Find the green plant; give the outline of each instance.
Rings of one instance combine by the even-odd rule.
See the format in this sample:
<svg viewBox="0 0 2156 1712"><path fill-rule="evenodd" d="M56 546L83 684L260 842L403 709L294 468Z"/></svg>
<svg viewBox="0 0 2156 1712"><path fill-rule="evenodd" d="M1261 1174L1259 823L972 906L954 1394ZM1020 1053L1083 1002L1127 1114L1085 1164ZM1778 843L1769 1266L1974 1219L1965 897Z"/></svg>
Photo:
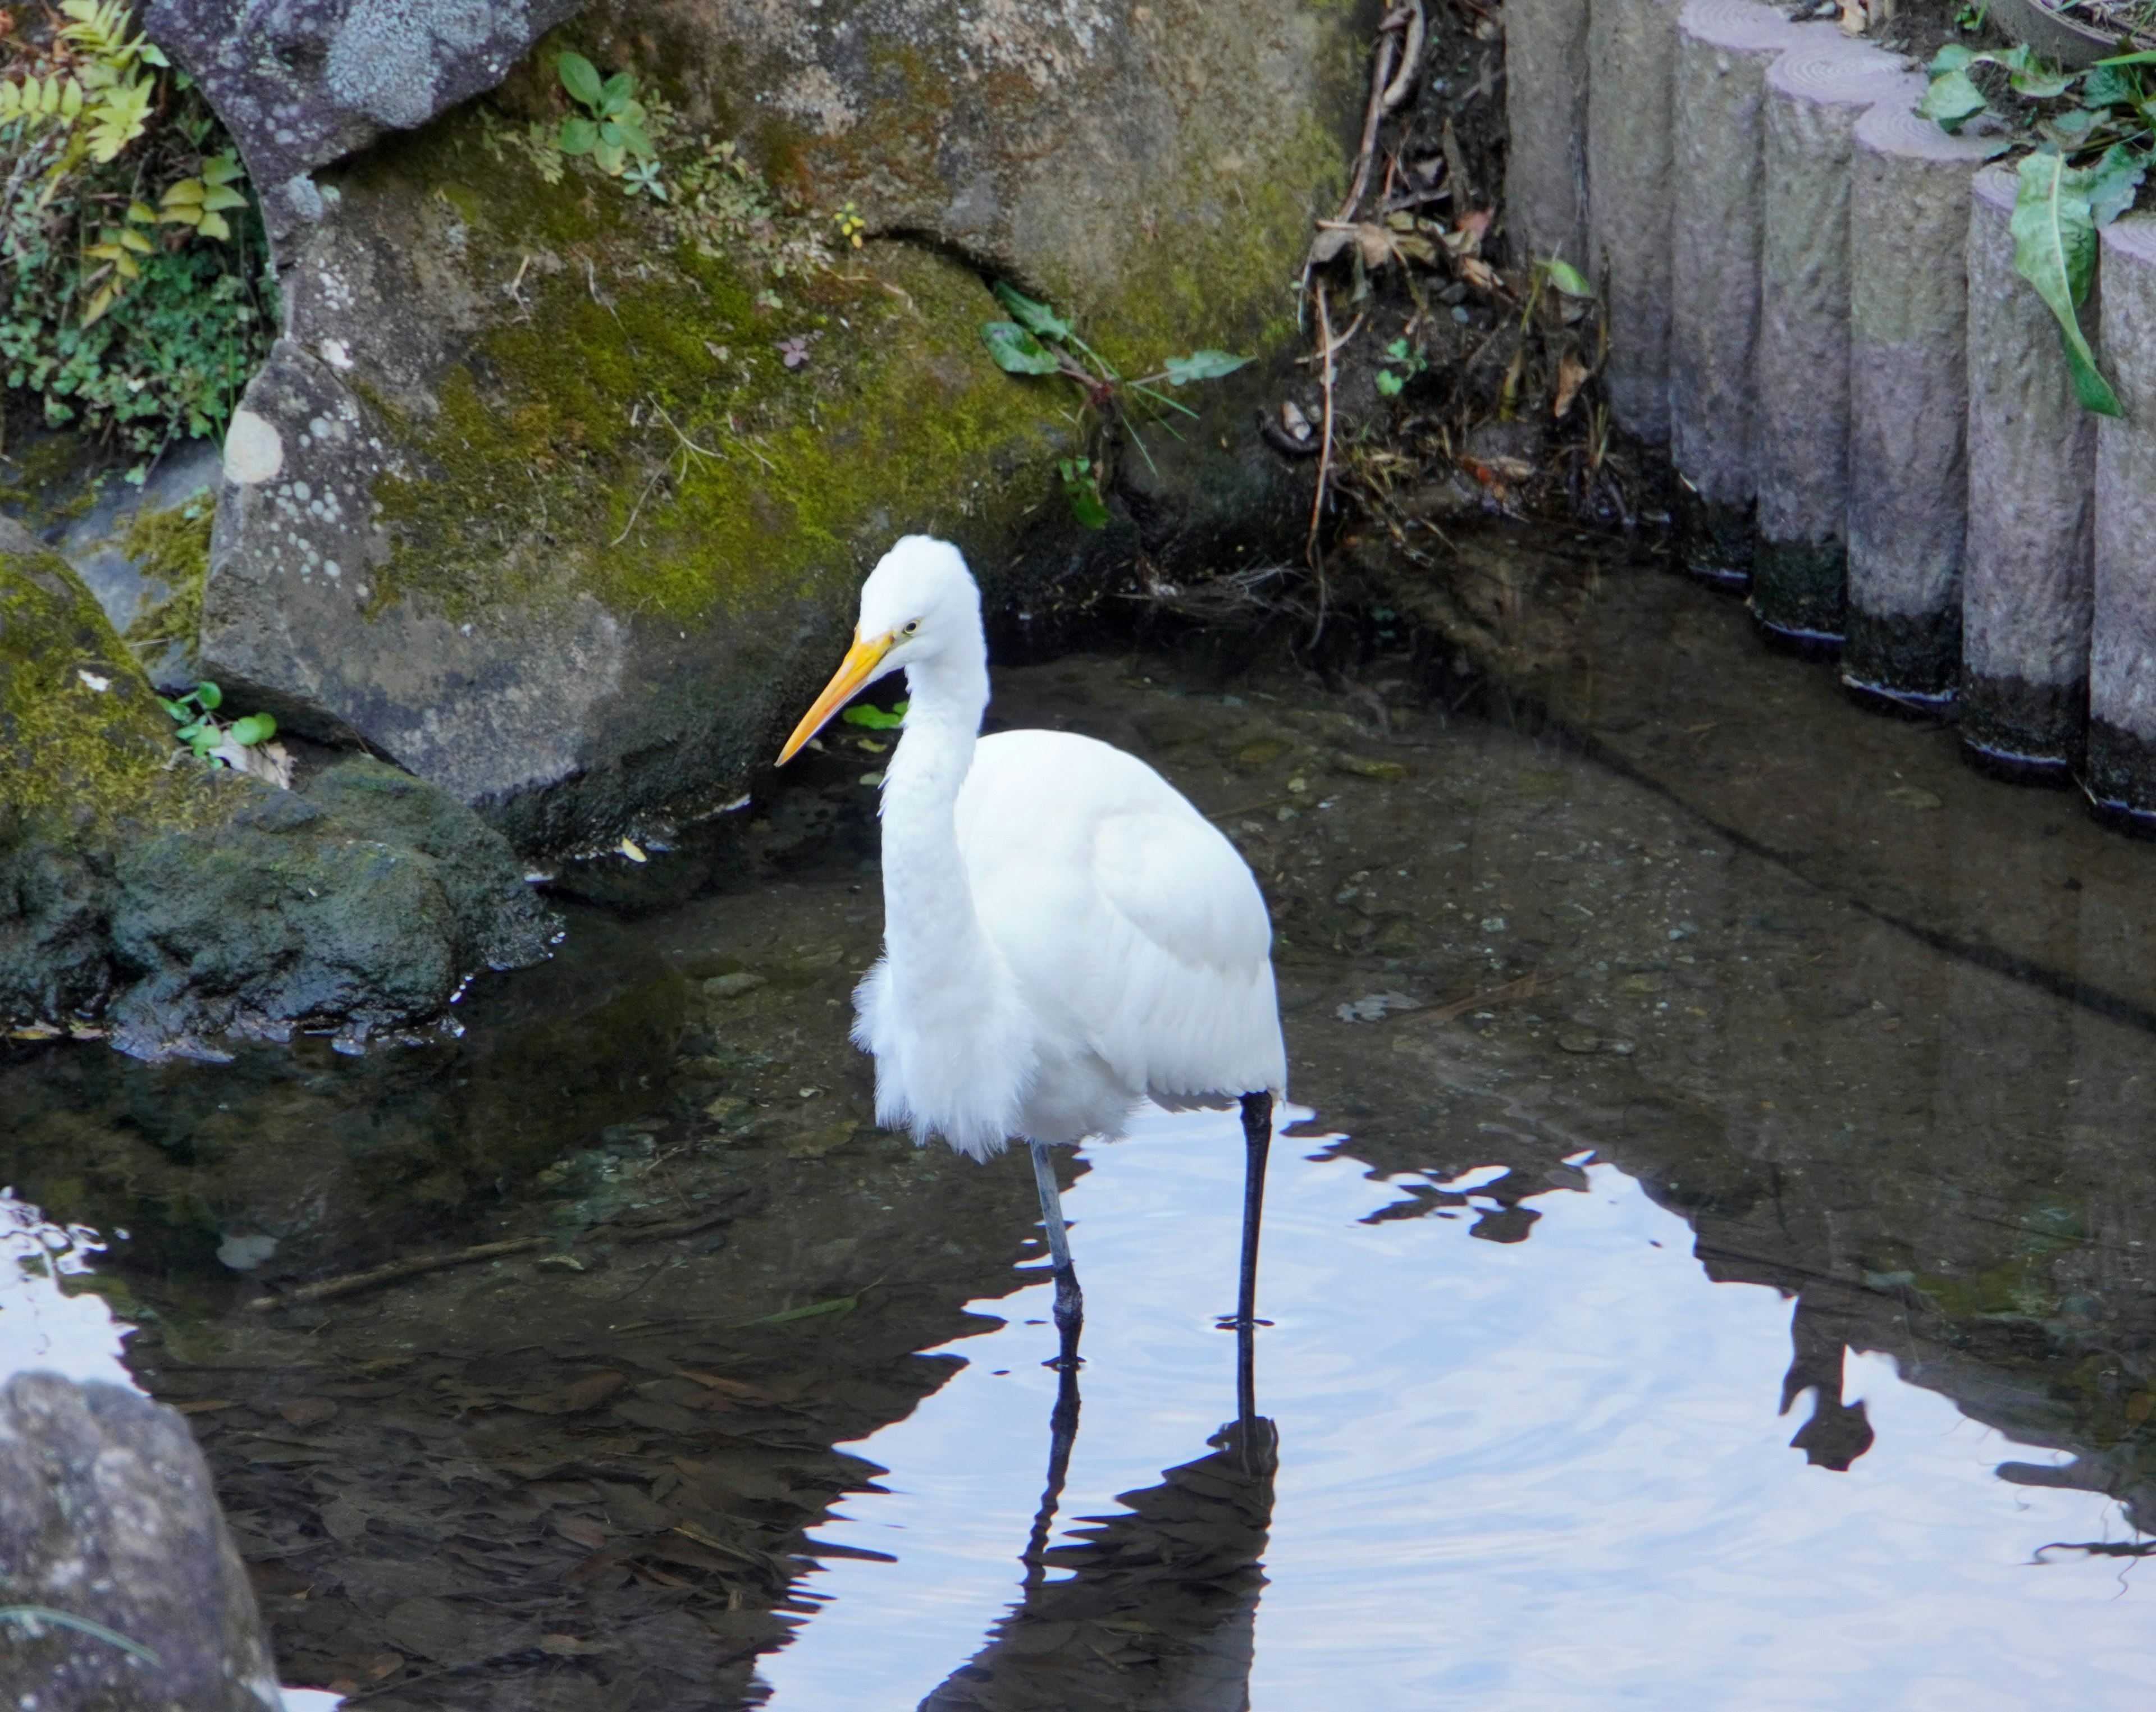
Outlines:
<svg viewBox="0 0 2156 1712"><path fill-rule="evenodd" d="M222 702L222 689L213 681L203 680L184 695L175 699L159 698L161 705L178 725L174 736L201 761L223 760L227 766L234 762L217 752L229 744L243 750L265 742L276 733L275 717L265 712L248 715L227 724L216 716Z"/></svg>
<svg viewBox="0 0 2156 1712"><path fill-rule="evenodd" d="M1398 397L1409 380L1428 369L1427 357L1404 336L1391 341L1385 349L1386 366L1379 368L1373 378L1378 392L1388 397Z"/></svg>
<svg viewBox="0 0 2156 1712"><path fill-rule="evenodd" d="M1081 423L1085 427L1089 412L1097 413L1101 430L1090 436L1089 454L1060 462L1059 474L1075 517L1088 528L1105 527L1109 517L1101 495L1107 454L1116 428L1128 428L1132 443L1151 466L1152 456L1131 417L1132 398L1158 427L1173 434L1167 410L1194 418L1198 413L1159 391L1157 382L1176 387L1225 376L1245 366L1251 359L1211 348L1165 360L1161 369L1134 379L1127 377L1077 334L1070 319L999 279L990 289L1013 319L983 323L979 334L993 361L1009 373L1035 377L1060 376L1081 388Z"/></svg>
<svg viewBox="0 0 2156 1712"><path fill-rule="evenodd" d="M65 0L64 23L43 33L23 27L0 32L0 380L9 392L34 397L48 428L75 429L146 457L129 474L141 479L152 457L174 438L219 432L246 380L266 353L275 320L260 229L239 163L192 85L136 33L126 0ZM24 14L0 0L0 15L16 23Z"/></svg>
<svg viewBox="0 0 2156 1712"><path fill-rule="evenodd" d="M1964 3L1957 13L1954 20L1956 27L1963 32L1973 33L1981 29L1986 21L1988 12L1987 0L1970 0L1970 3Z"/></svg>
<svg viewBox="0 0 2156 1712"><path fill-rule="evenodd" d="M2092 412L2117 417L2123 410L2080 325L2078 314L2095 273L2098 230L2132 207L2151 161L2150 132L2156 121L2156 97L2145 85L2143 68L2156 64L2156 52L2116 56L2072 74L2049 64L2025 45L1984 54L1952 43L1941 49L1929 67L1931 81L1917 110L1953 133L1980 119L2007 133L1999 147L2033 147L2017 164L2019 183L2010 223L2016 271L2037 291L2058 322L2066 360L2078 400Z"/></svg>
<svg viewBox="0 0 2156 1712"><path fill-rule="evenodd" d="M589 60L579 54L566 50L557 57L555 68L562 87L585 111L563 119L557 136L557 146L565 156L589 156L603 172L617 178L624 175L630 156L647 163L656 161L656 149L646 129L646 108L635 99L636 81L631 74L621 70L603 80Z"/></svg>
<svg viewBox="0 0 2156 1712"><path fill-rule="evenodd" d="M870 704L860 704L847 707L839 715L844 722L875 730L890 730L902 726L909 702L900 700L888 712Z"/></svg>
<svg viewBox="0 0 2156 1712"><path fill-rule="evenodd" d="M858 249L862 246L866 223L853 201L850 200L832 217L842 238L850 241L852 247Z"/></svg>

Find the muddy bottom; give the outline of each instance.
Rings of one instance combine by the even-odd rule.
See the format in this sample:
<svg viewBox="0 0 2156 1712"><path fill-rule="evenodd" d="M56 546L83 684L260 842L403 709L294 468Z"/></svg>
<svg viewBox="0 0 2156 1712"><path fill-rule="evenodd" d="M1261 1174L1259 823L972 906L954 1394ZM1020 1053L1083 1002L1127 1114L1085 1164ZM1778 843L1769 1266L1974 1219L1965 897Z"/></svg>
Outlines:
<svg viewBox="0 0 2156 1712"><path fill-rule="evenodd" d="M1952 730L1871 716L1841 700L1831 669L1762 653L1736 603L1561 537L1489 536L1442 584L1398 561L1358 679L1336 690L1286 669L1210 679L1183 656L1084 657L999 674L991 724L1066 725L1147 757L1236 839L1273 904L1297 1125L1276 1145L1260 1299L1259 1405L1279 1430L1277 1469L1246 1469L1219 1433L1234 1412L1234 1250L1240 1147L1225 1118L1163 1115L1065 1163L1088 1322L1077 1445L1051 1516L1041 1514L1055 1381L1036 1206L1022 1156L981 1166L876 1132L846 1002L880 930L871 807L886 738L850 727L724 846L577 879L586 897L651 903L690 869L699 900L626 920L586 905L552 966L477 987L454 1041L350 1059L317 1043L215 1065L142 1067L89 1048L38 1049L0 1067L0 1176L51 1216L109 1234L95 1283L127 1321L138 1382L191 1416L271 1621L285 1676L383 1708L1271 1708L1355 1704L2022 1707L2065 1692L2092 1706L2143 1704L2156 1679L2133 1544L2155 1520L2156 1185L2143 1116L2156 1008L2156 849L2099 830L2066 795L2008 790L1965 770ZM504 1242L522 1245L310 1299L321 1282Z"/></svg>

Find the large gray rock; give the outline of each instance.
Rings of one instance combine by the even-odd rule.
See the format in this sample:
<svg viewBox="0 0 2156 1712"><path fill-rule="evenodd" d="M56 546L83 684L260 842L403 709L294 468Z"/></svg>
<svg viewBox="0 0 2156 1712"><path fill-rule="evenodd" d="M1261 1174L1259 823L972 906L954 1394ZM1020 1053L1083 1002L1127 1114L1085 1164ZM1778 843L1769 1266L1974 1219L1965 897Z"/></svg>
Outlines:
<svg viewBox="0 0 2156 1712"><path fill-rule="evenodd" d="M279 192L289 180L362 147L385 131L417 127L460 100L493 87L535 39L577 12L582 0L149 0L143 14L144 32L193 77L239 143L252 177L267 192ZM290 205L264 199L273 225L290 218Z"/></svg>
<svg viewBox="0 0 2156 1712"><path fill-rule="evenodd" d="M275 1712L283 1704L269 1646L244 1566L224 1527L206 1464L182 1416L117 1385L78 1383L50 1373L25 1373L0 1388L0 1606L36 1607L95 1623L154 1655L154 1663L82 1627L16 1617L0 1625L0 1704L43 1712Z"/></svg>
<svg viewBox="0 0 2156 1712"><path fill-rule="evenodd" d="M10 520L0 519L0 1023L99 1027L138 1056L213 1052L215 1037L231 1033L283 1039L297 1026L326 1027L355 1038L434 1017L476 968L530 963L542 956L553 927L501 837L443 792L372 758L353 756L323 770L296 792L183 757L145 676L71 567Z"/></svg>
<svg viewBox="0 0 2156 1712"><path fill-rule="evenodd" d="M959 541L1004 609L1036 626L1092 600L1142 554L1170 576L1247 562L1298 541L1312 474L1265 448L1253 408L1307 381L1296 368L1295 279L1313 216L1337 198L1365 90L1368 18L1288 0L966 9L919 0L781 8L685 0L654 8L598 8L528 57L495 98L317 176L319 216L283 241L287 335L233 423L204 607L203 664L301 729L351 735L472 806L527 851L599 848L705 814L738 795L836 657L860 576L899 532L926 529ZM1058 485L1056 460L1082 452L1070 382L1003 374L980 345L988 276L1009 278L1075 315L1081 334L1132 374L1205 346L1262 358L1241 373L1177 392L1200 416L1116 457L1106 531L1079 528ZM552 184L528 146L568 113L555 59L564 43L664 92L676 115L660 149L672 200L662 207L576 161ZM835 222L850 207L867 227L856 249Z"/></svg>

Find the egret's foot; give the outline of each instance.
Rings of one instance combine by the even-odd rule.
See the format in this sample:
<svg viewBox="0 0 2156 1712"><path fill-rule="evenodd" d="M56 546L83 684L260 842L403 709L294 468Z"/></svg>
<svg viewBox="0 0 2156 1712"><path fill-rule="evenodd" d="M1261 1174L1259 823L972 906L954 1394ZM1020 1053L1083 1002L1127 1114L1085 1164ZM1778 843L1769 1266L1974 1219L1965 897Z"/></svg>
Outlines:
<svg viewBox="0 0 2156 1712"><path fill-rule="evenodd" d="M1072 1268L1067 1266L1056 1269L1055 1274L1055 1296L1052 1318L1059 1330L1067 1338L1075 1338L1083 1323L1083 1299Z"/></svg>

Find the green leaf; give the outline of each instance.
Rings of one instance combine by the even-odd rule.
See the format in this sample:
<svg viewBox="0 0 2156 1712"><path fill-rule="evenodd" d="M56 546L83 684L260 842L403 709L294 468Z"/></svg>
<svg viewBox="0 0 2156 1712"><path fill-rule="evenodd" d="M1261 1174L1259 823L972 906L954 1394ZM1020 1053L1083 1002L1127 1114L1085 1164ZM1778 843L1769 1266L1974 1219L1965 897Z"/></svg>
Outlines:
<svg viewBox="0 0 2156 1712"><path fill-rule="evenodd" d="M1106 529L1111 518L1096 489L1095 472L1088 459L1059 460L1057 469L1074 517L1085 527L1096 530Z"/></svg>
<svg viewBox="0 0 2156 1712"><path fill-rule="evenodd" d="M557 145L563 154L579 156L591 152L598 140L598 126L589 118L578 116L564 120L562 123Z"/></svg>
<svg viewBox="0 0 2156 1712"><path fill-rule="evenodd" d="M632 100L635 86L635 79L629 73L622 70L608 78L601 86L599 105L603 110L609 113L618 112Z"/></svg>
<svg viewBox="0 0 2156 1712"><path fill-rule="evenodd" d="M2156 50L2146 50L2105 59L2093 63L2095 69L2152 64L2156 64Z"/></svg>
<svg viewBox="0 0 2156 1712"><path fill-rule="evenodd" d="M1053 375L1060 371L1059 359L1043 347L1025 328L1010 321L994 321L983 324L980 334L993 361L1007 372L1034 375Z"/></svg>
<svg viewBox="0 0 2156 1712"><path fill-rule="evenodd" d="M1965 72L1956 69L1935 77L1917 105L1917 113L1935 121L1943 130L1950 133L1958 131L1967 120L1986 110L1988 101Z"/></svg>
<svg viewBox="0 0 2156 1712"><path fill-rule="evenodd" d="M221 705L222 693L218 685L212 680L203 680L198 683L192 695L200 706L207 710L213 710Z"/></svg>
<svg viewBox="0 0 2156 1712"><path fill-rule="evenodd" d="M908 704L901 700L890 712L868 703L850 706L842 712L840 717L843 722L875 730L895 729L902 725L904 714Z"/></svg>
<svg viewBox="0 0 2156 1712"><path fill-rule="evenodd" d="M185 722L189 717L188 710L180 702L158 696L159 705L175 720Z"/></svg>
<svg viewBox="0 0 2156 1712"><path fill-rule="evenodd" d="M2089 201L2092 221L2098 228L2107 225L2131 208L2147 172L2148 156L2121 143L2112 145L2095 164L2089 191Z"/></svg>
<svg viewBox="0 0 2156 1712"><path fill-rule="evenodd" d="M2093 173L2068 167L2062 155L2040 153L2025 157L2019 166L2020 185L2009 228L2015 243L2015 269L2033 286L2060 324L2066 359L2079 402L2098 414L2123 417L2124 413L2116 394L2097 366L2095 356L2081 330L2076 309L2086 297L2096 264L2097 238L2087 195Z"/></svg>
<svg viewBox="0 0 2156 1712"><path fill-rule="evenodd" d="M655 149L648 134L641 125L624 116L612 121L612 127L616 134L616 140L631 152L645 160L655 160Z"/></svg>
<svg viewBox="0 0 2156 1712"><path fill-rule="evenodd" d="M1949 43L1941 47L1927 69L1928 75L1935 79L1949 72L1964 71L1981 57L1968 47L1958 44Z"/></svg>
<svg viewBox="0 0 2156 1712"><path fill-rule="evenodd" d="M267 713L256 713L235 720L229 729L228 734L232 740L243 747L250 746L266 741L275 734L277 727L274 717Z"/></svg>
<svg viewBox="0 0 2156 1712"><path fill-rule="evenodd" d="M1202 349L1183 357L1168 358L1163 366L1169 384L1179 387L1194 381L1217 378L1233 372L1249 363L1252 359L1213 349Z"/></svg>
<svg viewBox="0 0 2156 1712"><path fill-rule="evenodd" d="M1562 295L1583 300L1590 300L1595 295L1592 285L1577 269L1553 256L1539 264L1549 282Z"/></svg>
<svg viewBox="0 0 2156 1712"><path fill-rule="evenodd" d="M2134 105L2141 98L2139 79L2130 69L2102 63L2087 71L2083 80L2082 100L2092 106Z"/></svg>
<svg viewBox="0 0 2156 1712"><path fill-rule="evenodd" d="M2011 71L2006 80L2014 85L2014 93L2033 101L2050 101L2056 95L2066 95L2067 85L2073 83L2072 75L2032 55L2025 71Z"/></svg>
<svg viewBox="0 0 2156 1712"><path fill-rule="evenodd" d="M596 110L600 104L603 86L595 69L588 59L572 51L564 51L557 59L557 72L563 86L572 97L588 108Z"/></svg>
<svg viewBox="0 0 2156 1712"><path fill-rule="evenodd" d="M1374 381L1378 392L1388 397L1398 397L1404 387L1404 378L1390 369L1381 369L1374 375Z"/></svg>
<svg viewBox="0 0 2156 1712"><path fill-rule="evenodd" d="M1060 339L1070 337L1073 327L1048 305L1026 296L1004 281L998 280L990 287L993 294L1025 331L1042 337Z"/></svg>

